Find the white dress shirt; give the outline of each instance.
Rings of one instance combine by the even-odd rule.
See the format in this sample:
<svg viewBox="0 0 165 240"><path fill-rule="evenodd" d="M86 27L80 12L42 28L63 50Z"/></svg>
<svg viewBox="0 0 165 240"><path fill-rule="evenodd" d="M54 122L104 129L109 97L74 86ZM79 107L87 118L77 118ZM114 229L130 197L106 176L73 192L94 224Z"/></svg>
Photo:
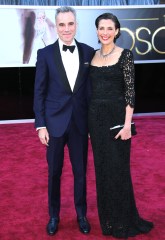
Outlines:
<svg viewBox="0 0 165 240"><path fill-rule="evenodd" d="M79 68L79 56L78 51L75 40L74 39L71 45L75 45L75 48L73 53L71 53L67 48L67 51L63 51L63 44L64 44L59 38L58 42L59 41L60 52L61 54L62 60L66 73L72 92L74 88L74 87L78 72Z"/></svg>

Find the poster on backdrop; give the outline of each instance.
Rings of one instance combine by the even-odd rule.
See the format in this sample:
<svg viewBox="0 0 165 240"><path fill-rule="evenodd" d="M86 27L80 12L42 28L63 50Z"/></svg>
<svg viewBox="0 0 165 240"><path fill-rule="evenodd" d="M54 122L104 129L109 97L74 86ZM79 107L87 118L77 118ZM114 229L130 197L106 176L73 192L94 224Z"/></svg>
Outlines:
<svg viewBox="0 0 165 240"><path fill-rule="evenodd" d="M87 43L97 49L100 47L97 38L95 26L95 20L97 16L105 12L111 12L117 16L121 24L121 36L116 43L121 47L131 49L134 55L135 63L165 62L165 46L164 42L165 36L165 27L164 23L165 5L164 5L146 7L138 6L124 7L126 6L111 7L106 7L102 6L96 7L92 6L84 7L75 7L77 12L78 28L76 39L81 42ZM0 5L0 29L1 33L0 44L0 67L34 67L36 63L37 50L55 42L58 37L55 28L55 10L57 6L52 7L30 6L10 6Z"/></svg>

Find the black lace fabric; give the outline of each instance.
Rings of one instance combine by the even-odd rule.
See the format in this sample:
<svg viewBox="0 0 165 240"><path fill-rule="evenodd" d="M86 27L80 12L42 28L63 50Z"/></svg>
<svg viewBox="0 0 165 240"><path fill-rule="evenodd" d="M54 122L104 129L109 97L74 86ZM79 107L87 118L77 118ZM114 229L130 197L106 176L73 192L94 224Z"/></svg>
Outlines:
<svg viewBox="0 0 165 240"><path fill-rule="evenodd" d="M134 71L133 56L131 51L124 49L117 63L113 65L100 67L95 66L91 66L90 71L90 77L92 84L92 95L89 110L89 127L92 146L93 149L96 179L97 199L99 218L103 235L111 235L117 238L123 238L127 239L130 236L134 236L141 233L147 233L152 229L153 225L152 223L142 219L139 215L135 202L130 171L130 159L131 139L126 141L118 140L114 140L111 136L110 131L110 127L124 123L126 107L128 105L134 107L135 102L134 79Z"/></svg>

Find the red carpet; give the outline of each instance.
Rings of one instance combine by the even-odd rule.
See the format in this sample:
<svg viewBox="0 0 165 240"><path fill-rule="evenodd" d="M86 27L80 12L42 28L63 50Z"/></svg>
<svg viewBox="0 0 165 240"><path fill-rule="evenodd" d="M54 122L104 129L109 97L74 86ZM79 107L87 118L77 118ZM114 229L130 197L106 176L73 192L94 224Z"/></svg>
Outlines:
<svg viewBox="0 0 165 240"><path fill-rule="evenodd" d="M95 180L92 151L89 144L89 155L87 181L88 185L87 193L88 205L88 218L91 224L92 229L90 234L85 236L79 232L76 221L76 216L73 203L73 180L71 168L68 156L67 147L65 153L65 162L63 170L62 183L61 219L58 233L52 237L47 236L45 229L48 220L47 203L47 163L45 159L45 148L40 143L32 123L22 124L0 125L0 240L47 240L52 239L65 240L88 240L113 239L115 238L103 236L100 229L97 212L96 203ZM164 225L165 221L165 117L136 117L135 120L137 127L138 135L133 138L132 145L131 165L133 182L137 205L141 216L154 222L155 227L148 235L140 235L129 239L140 240L161 240L165 239L165 229Z"/></svg>

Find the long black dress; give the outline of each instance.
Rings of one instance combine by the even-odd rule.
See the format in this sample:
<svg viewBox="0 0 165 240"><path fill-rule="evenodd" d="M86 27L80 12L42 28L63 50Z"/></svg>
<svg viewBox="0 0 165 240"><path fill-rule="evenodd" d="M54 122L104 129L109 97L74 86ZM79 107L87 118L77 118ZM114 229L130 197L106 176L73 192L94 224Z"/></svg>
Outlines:
<svg viewBox="0 0 165 240"><path fill-rule="evenodd" d="M152 223L142 219L139 215L135 203L131 177L130 172L130 155L131 139L125 141L121 140L115 140L111 135L110 128L114 126L124 124L126 109L127 104L134 108L135 91L134 93L134 69L133 56L131 50L124 49L117 63L113 65L100 67L95 66L91 66L90 71L90 77L92 84L92 95L89 110L89 129L93 151L96 176L97 202L98 206L98 210L101 228L104 235L112 235L118 238L126 238L130 236L134 236L140 233L147 233L152 229L153 225Z"/></svg>

